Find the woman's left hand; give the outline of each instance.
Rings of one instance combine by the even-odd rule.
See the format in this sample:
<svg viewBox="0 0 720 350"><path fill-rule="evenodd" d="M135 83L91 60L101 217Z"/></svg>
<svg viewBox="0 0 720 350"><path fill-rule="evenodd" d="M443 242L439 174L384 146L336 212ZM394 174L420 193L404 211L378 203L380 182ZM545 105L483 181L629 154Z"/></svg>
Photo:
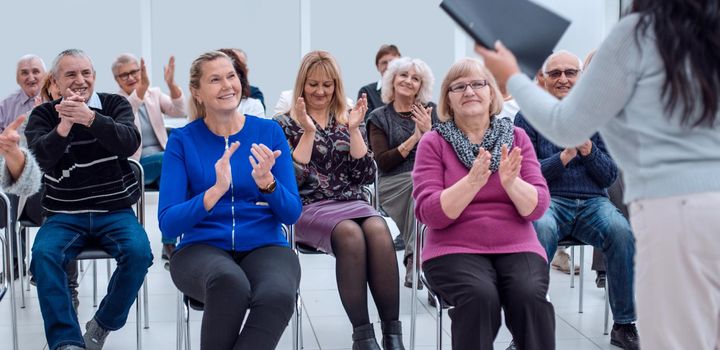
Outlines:
<svg viewBox="0 0 720 350"><path fill-rule="evenodd" d="M363 121L368 108L367 105L367 101L366 94L363 93L361 98L357 102L350 112L348 120L348 128L351 130L356 130Z"/></svg>
<svg viewBox="0 0 720 350"><path fill-rule="evenodd" d="M515 147L508 155L508 150L506 145L503 145L501 149L501 159L498 170L500 178L501 184L505 189L510 188L519 175L521 168L522 157L520 147Z"/></svg>
<svg viewBox="0 0 720 350"><path fill-rule="evenodd" d="M418 130L423 134L431 130L432 125L432 121L431 117L433 108L431 107L424 107L414 104L411 108L412 118L415 123Z"/></svg>
<svg viewBox="0 0 720 350"><path fill-rule="evenodd" d="M483 57L485 66L489 69L500 85L505 85L510 77L515 74L520 72L517 62L517 60L513 53L509 50L498 40L495 44L495 50L490 50L476 44L475 49L476 53Z"/></svg>
<svg viewBox="0 0 720 350"><path fill-rule="evenodd" d="M253 144L250 150L253 155L248 158L253 169L251 174L256 183L259 188L267 188L275 180L271 172L276 160L281 154L280 150L273 151L263 144Z"/></svg>

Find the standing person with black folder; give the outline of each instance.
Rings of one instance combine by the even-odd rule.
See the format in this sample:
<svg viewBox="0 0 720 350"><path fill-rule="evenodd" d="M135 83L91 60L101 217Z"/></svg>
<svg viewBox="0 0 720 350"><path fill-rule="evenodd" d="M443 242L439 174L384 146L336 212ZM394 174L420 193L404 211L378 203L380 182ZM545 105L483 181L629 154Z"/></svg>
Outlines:
<svg viewBox="0 0 720 350"><path fill-rule="evenodd" d="M636 273L638 324L644 349L718 349L720 345L720 272L720 241L716 235L720 220L716 212L720 204L720 72L720 0L636 0L629 15L619 22L599 48L591 66L569 95L561 102L543 92L520 72L513 53L497 42L493 51L477 46L476 51L484 57L486 64L500 80L507 81L509 90L517 100L529 122L552 141L565 146L577 145L599 130L614 158L622 170L626 186L623 200L630 205L631 221L637 242Z"/></svg>

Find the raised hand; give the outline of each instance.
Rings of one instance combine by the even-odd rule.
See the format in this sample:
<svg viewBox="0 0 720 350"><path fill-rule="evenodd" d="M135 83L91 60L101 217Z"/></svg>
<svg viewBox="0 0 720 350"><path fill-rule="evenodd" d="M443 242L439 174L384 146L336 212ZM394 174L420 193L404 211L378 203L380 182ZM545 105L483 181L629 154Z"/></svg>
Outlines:
<svg viewBox="0 0 720 350"><path fill-rule="evenodd" d="M20 150L18 145L20 140L20 136L17 130L23 123L26 118L26 115L20 115L17 119L12 122L4 129L0 135L0 156L6 158L12 154L17 154Z"/></svg>
<svg viewBox="0 0 720 350"><path fill-rule="evenodd" d="M174 80L175 64L175 60L174 56L170 56L169 60L168 65L164 67L164 79L168 86L173 86L175 85Z"/></svg>
<svg viewBox="0 0 720 350"><path fill-rule="evenodd" d="M501 158L498 171L500 177L501 185L506 189L511 187L520 174L522 160L521 149L518 147L514 147L512 151L508 154L508 149L506 145L503 145L501 149Z"/></svg>
<svg viewBox="0 0 720 350"><path fill-rule="evenodd" d="M148 89L150 85L149 79L146 66L144 61L141 57L140 64L140 80L137 85L135 92L138 98L142 100L144 99L144 96Z"/></svg>
<svg viewBox="0 0 720 350"><path fill-rule="evenodd" d="M350 111L348 121L348 129L353 130L357 129L363 121L368 108L367 105L367 100L366 95L364 92L361 97Z"/></svg>
<svg viewBox="0 0 720 350"><path fill-rule="evenodd" d="M467 177L471 185L481 188L486 184L488 179L491 174L489 167L491 158L491 154L483 148L480 148L478 155L474 161L473 160L473 165L468 174Z"/></svg>
<svg viewBox="0 0 720 350"><path fill-rule="evenodd" d="M214 186L224 194L229 189L232 182L232 176L231 172L230 159L233 154L239 147L240 143L236 141L231 144L225 151L219 160L215 163L216 181Z"/></svg>
<svg viewBox="0 0 720 350"><path fill-rule="evenodd" d="M416 125L416 129L422 134L423 134L431 130L432 126L432 121L431 117L433 108L431 107L424 107L413 104L411 108L412 118Z"/></svg>
<svg viewBox="0 0 720 350"><path fill-rule="evenodd" d="M587 156L591 153L593 145L591 140L588 139L587 141L577 147L577 151L583 156Z"/></svg>
<svg viewBox="0 0 720 350"><path fill-rule="evenodd" d="M250 163L253 169L251 174L256 183L257 186L262 189L270 186L274 179L271 171L276 159L281 155L281 151L277 150L273 151L263 144L252 144L251 149L252 156L249 156Z"/></svg>
<svg viewBox="0 0 720 350"><path fill-rule="evenodd" d="M293 113L296 119L299 123L304 132L311 132L313 133L317 131L316 127L311 117L307 113L305 102L303 97L298 97L298 98L293 108Z"/></svg>

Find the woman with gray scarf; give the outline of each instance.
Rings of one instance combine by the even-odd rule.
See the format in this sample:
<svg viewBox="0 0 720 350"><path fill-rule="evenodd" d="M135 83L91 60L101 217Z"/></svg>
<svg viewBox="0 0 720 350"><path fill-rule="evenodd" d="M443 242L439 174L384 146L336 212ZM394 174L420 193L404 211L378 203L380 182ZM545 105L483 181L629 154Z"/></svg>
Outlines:
<svg viewBox="0 0 720 350"><path fill-rule="evenodd" d="M429 131L439 121L433 103L429 101L434 78L431 70L422 60L405 57L392 60L383 76L381 96L385 105L374 110L368 117L368 132L370 145L375 153L379 171L379 195L381 205L398 226L401 236L405 243L404 264L406 266L405 287L412 288L412 260L415 240L413 230L415 220L412 194L413 186L411 175L415 160L415 149L423 134Z"/></svg>

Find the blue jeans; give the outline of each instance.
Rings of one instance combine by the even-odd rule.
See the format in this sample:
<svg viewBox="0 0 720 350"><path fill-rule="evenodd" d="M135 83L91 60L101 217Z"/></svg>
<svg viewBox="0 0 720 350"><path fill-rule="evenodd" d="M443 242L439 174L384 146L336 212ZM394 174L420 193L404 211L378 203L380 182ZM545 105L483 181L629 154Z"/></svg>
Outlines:
<svg viewBox="0 0 720 350"><path fill-rule="evenodd" d="M545 249L549 260L554 256L559 239L571 236L602 251L606 257L609 300L615 322L619 324L635 323L636 319L634 296L634 270L635 240L629 223L615 206L605 197L598 197L587 199L573 199L557 196L552 196L551 205L543 217L534 223L538 235L538 239Z"/></svg>
<svg viewBox="0 0 720 350"><path fill-rule="evenodd" d="M37 291L49 348L53 350L63 345L85 346L77 317L73 309L64 266L72 260L90 243L102 246L117 262L117 267L109 282L107 294L103 299L94 317L99 325L108 330L116 330L124 326L129 312L153 258L146 233L130 208L104 213L56 214L49 217L39 230L32 248L32 256L31 269L37 281Z"/></svg>

